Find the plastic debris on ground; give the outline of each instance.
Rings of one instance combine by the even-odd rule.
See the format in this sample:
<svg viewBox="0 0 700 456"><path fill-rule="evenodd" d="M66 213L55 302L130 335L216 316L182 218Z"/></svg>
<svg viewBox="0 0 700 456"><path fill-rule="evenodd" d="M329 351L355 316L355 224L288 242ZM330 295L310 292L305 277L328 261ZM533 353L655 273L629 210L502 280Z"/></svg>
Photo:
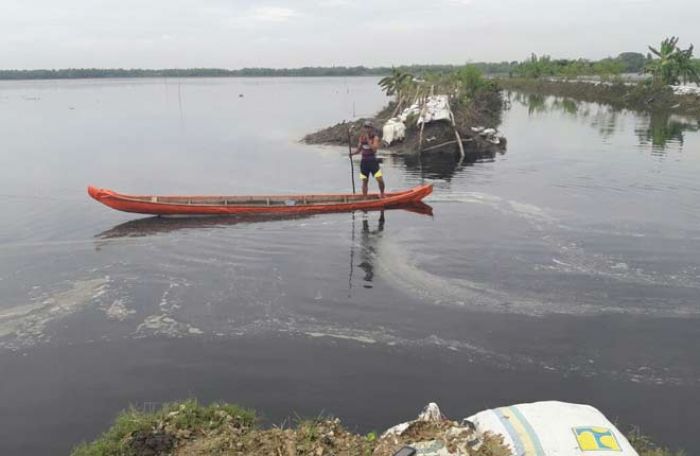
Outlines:
<svg viewBox="0 0 700 456"><path fill-rule="evenodd" d="M680 85L675 85L671 87L675 95L700 95L700 86Z"/></svg>
<svg viewBox="0 0 700 456"><path fill-rule="evenodd" d="M416 450L415 456L510 456L510 451L504 446L502 437L487 435L479 437L470 423L460 423L446 419L441 413L436 403L430 403L423 411L416 420L399 424L389 429L380 438L372 456L392 456L404 446L410 446ZM488 439L487 443L483 442L484 437ZM478 445L482 449L475 449Z"/></svg>

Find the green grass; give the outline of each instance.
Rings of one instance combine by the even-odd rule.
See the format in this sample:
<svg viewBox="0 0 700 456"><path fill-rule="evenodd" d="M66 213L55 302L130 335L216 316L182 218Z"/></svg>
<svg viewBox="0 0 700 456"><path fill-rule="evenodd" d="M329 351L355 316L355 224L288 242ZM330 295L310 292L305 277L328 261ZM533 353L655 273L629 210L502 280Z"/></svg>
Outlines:
<svg viewBox="0 0 700 456"><path fill-rule="evenodd" d="M639 454L639 456L687 456L683 450L674 451L668 448L659 446L652 441L649 437L642 434L639 428L631 428L631 431L627 433L626 437L632 446Z"/></svg>
<svg viewBox="0 0 700 456"><path fill-rule="evenodd" d="M229 404L213 404L206 406L201 405L195 400L188 400L183 402L166 404L158 411L151 413L145 413L133 407L120 413L115 420L114 424L103 434L91 443L82 443L73 450L70 456L137 456L129 445L131 436L141 433L148 434L158 430L164 430L169 433L180 431L200 432L204 430L215 430L227 423L234 421L243 427L252 427L256 421L256 414L251 410Z"/></svg>

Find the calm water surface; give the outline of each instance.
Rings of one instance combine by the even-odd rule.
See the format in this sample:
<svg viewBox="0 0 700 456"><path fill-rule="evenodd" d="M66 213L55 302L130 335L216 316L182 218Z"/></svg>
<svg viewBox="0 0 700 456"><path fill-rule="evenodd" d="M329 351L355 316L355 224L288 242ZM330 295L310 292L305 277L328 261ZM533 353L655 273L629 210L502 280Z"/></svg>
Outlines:
<svg viewBox="0 0 700 456"><path fill-rule="evenodd" d="M262 193L346 191L351 187L346 149L303 145L296 141L306 133L332 123L375 112L384 102L373 78L300 79L223 79L0 82L0 419L0 455L66 454L77 441L94 438L129 403L147 408L178 398L235 401L261 410L269 422L280 422L295 412L302 415L335 414L357 431L379 430L414 416L427 401L437 401L455 419L488 407L528 401L553 399L590 403L618 422L636 424L667 445L700 451L695 434L700 414L700 137L697 120L675 116L646 116L568 100L511 94L501 129L510 142L506 153L458 161L450 153L416 160L388 156L383 163L389 189L434 182L433 217L402 211L327 215L262 221L227 219L157 219L111 211L86 197L85 186L90 183L130 193Z"/></svg>

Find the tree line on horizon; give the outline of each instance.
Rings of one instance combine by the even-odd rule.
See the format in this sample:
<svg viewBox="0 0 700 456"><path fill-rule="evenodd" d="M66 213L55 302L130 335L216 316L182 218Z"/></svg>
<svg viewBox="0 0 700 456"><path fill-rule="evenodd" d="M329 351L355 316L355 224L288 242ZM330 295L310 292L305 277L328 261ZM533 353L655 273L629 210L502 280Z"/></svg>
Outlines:
<svg viewBox="0 0 700 456"><path fill-rule="evenodd" d="M670 37L663 40L658 47L649 46L649 52L646 56L640 53L632 52L625 52L614 58L608 58L597 61L591 61L583 59L574 60L560 59L554 59L546 55L538 56L533 53L529 59L516 65L511 74L526 78L535 79L543 77L551 77L568 79L583 76L598 76L605 80L617 77L623 73L650 74L653 82L668 85L674 85L691 82L700 83L700 60L692 58L694 48L692 44L685 50L678 46L679 38L675 37Z"/></svg>
<svg viewBox="0 0 700 456"><path fill-rule="evenodd" d="M280 68L253 67L234 70L215 68L165 69L131 69L113 68L109 69L91 68L46 69L32 70L18 70L14 69L0 70L0 80L45 79L115 78L164 78L171 77L175 78L192 77L331 77L354 76L385 76L392 73L394 69L417 75L423 75L431 73L441 74L453 72L465 65L440 64L424 65L415 64L392 67L341 66L321 67ZM485 74L507 74L517 62L485 63L473 63Z"/></svg>
<svg viewBox="0 0 700 456"><path fill-rule="evenodd" d="M574 78L582 76L598 76L604 79L614 78L624 73L650 73L653 80L668 84L677 84L681 82L699 82L700 60L693 58L693 45L684 50L678 47L678 37L664 39L658 48L650 46L648 55L637 52L624 52L615 57L610 57L598 60L578 59L553 59L549 56L532 54L528 59L521 61L485 62L469 63L468 66L488 75L529 78L553 77L564 78ZM407 73L420 78L432 75L448 74L461 71L466 65L415 65L389 67L343 66L286 68L245 68L235 70L216 68L164 69L113 69L83 68L24 70L0 70L0 80L107 78L177 78L200 77L325 77L348 76L387 76L396 71Z"/></svg>

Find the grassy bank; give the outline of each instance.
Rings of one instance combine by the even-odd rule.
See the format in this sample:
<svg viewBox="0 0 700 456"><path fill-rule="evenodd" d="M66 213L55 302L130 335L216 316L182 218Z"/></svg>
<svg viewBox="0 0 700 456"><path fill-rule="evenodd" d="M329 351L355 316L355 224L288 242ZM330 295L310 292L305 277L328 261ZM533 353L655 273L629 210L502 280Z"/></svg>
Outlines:
<svg viewBox="0 0 700 456"><path fill-rule="evenodd" d="M132 408L119 414L114 423L107 431L91 443L82 443L73 450L71 456L202 456L207 455L256 456L325 456L335 455L354 456L390 456L404 445L430 440L443 440L447 447L458 445L453 428L457 423L447 420L440 422L415 422L398 437L381 438L374 432L364 435L351 432L342 426L340 420L330 418L307 420L296 420L292 425L268 428L260 428L254 411L233 404L213 404L206 406L190 401L168 404L153 413L145 413ZM683 456L684 452L675 452L655 444L636 429L628 433L628 438L641 456ZM468 449L464 456L509 456L509 452L499 436L487 435L478 450ZM474 436L464 436L469 441Z"/></svg>
<svg viewBox="0 0 700 456"><path fill-rule="evenodd" d="M264 429L258 426L256 416L253 411L234 405L224 404L201 405L191 400L186 402L169 404L154 413L145 413L132 409L122 412L116 419L111 428L93 442L80 444L71 452L72 456L163 456L167 455L186 456L224 455L239 456L332 456L391 456L404 445L419 441L444 438L447 445L455 445L455 435L446 431L457 423L445 420L439 423L420 422L419 425L409 427L400 437L380 438L374 432L364 435L351 432L342 426L340 420L331 418L307 420L297 420L291 425ZM466 456L508 456L509 452L502 444L501 438L489 436L478 450L469 450Z"/></svg>
<svg viewBox="0 0 700 456"><path fill-rule="evenodd" d="M647 81L636 84L631 84L620 81L597 83L561 80L513 78L498 79L500 86L507 90L515 90L523 92L571 98L582 101L607 104L619 109L627 109L645 112L651 112L666 111L680 114L700 117L700 95L675 95L670 87L651 83Z"/></svg>
<svg viewBox="0 0 700 456"><path fill-rule="evenodd" d="M484 126L490 128L496 128L500 125L503 106L500 88L481 92L472 100L467 101L453 100L452 105L456 127L463 139L471 141L464 146L482 150L494 148L494 145L486 141L470 129L474 126ZM367 119L363 118L350 122L339 123L307 135L301 140L308 144L322 144L348 147L348 130L350 130L350 141L354 148L357 143L365 120L372 121L381 137L381 127L390 117L396 106L395 102L391 102L373 117ZM384 149L393 154L409 154L418 152L419 144L420 128L416 125L415 119L410 119L406 123L406 138ZM424 138L432 138L432 144L454 140L454 128L447 122L435 122L426 125L423 134ZM495 149L502 150L505 146L505 142Z"/></svg>

